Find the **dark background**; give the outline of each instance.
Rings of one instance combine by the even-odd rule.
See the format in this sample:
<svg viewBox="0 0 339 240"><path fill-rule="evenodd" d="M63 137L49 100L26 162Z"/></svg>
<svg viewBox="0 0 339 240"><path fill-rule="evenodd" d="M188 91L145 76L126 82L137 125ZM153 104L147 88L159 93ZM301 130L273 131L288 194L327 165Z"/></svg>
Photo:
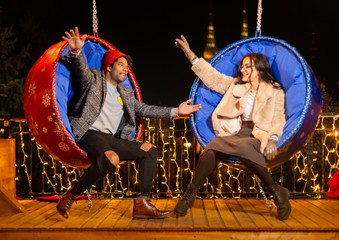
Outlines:
<svg viewBox="0 0 339 240"><path fill-rule="evenodd" d="M188 40L192 49L198 56L202 56L206 41L209 5L209 0L163 1L127 1L97 0L99 36L112 44L121 51L131 56L134 61L134 72L140 87L144 102L165 106L176 106L189 97L189 92L195 77L190 68L190 64L181 51L174 44L174 39L183 33ZM262 34L283 39L295 47L303 55L318 77L320 83L325 83L327 92L337 98L338 78L338 71L339 1L333 0L289 0L281 1L263 0ZM92 34L92 0L33 0L0 0L0 27L7 27L12 26L17 38L16 46L17 52L23 47L28 47L30 57L26 62L27 68L20 74L27 76L29 69L40 56L52 45L60 41L65 31L78 26L81 34ZM216 42L219 50L236 41L240 40L243 0L213 0L213 10ZM257 0L247 0L247 12L250 38L254 36L256 28Z"/></svg>

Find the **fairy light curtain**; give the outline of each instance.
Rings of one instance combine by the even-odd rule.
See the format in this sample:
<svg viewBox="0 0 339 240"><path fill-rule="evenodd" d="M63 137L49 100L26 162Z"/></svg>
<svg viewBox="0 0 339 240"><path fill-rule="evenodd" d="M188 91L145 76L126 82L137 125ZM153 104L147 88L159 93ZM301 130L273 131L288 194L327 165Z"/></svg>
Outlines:
<svg viewBox="0 0 339 240"><path fill-rule="evenodd" d="M276 180L288 186L290 191L297 194L308 193L321 198L327 190L327 182L339 169L339 138L338 134L339 124L339 115L323 114L320 118L312 139L313 143L311 149L305 148L296 154L291 161L272 169L272 174ZM158 164L153 191L158 196L178 197L185 190L187 183L191 181L195 165L198 157L197 153L198 149L187 119L177 119L169 123L146 118L144 126L143 141L151 142L158 145ZM13 132L11 137L17 137L18 148L17 167L17 186L18 196L38 196L42 194L57 194L69 188L81 173L80 169L73 168L62 164L46 154L30 135L24 122L15 123L10 121L11 126L18 126L19 132ZM219 197L238 197L251 193L258 193L258 189L254 180L250 178L241 170L234 169L224 164L219 164L215 174L207 180L202 196ZM138 172L134 162L128 162L117 169L117 171L107 175L98 185L93 186L93 192L118 197L130 196L136 192Z"/></svg>

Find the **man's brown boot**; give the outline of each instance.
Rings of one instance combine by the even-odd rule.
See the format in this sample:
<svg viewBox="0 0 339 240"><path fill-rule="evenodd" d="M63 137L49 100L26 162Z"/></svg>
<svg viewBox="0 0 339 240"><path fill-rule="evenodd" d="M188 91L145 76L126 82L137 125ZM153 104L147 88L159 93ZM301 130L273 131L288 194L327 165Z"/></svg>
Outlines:
<svg viewBox="0 0 339 240"><path fill-rule="evenodd" d="M73 203L76 199L78 196L79 195L72 194L70 190L68 190L60 197L58 203L56 207L57 210L61 216L67 219L69 216L70 210Z"/></svg>
<svg viewBox="0 0 339 240"><path fill-rule="evenodd" d="M172 212L168 210L164 210L164 211L159 210L153 205L151 203L150 199L135 199L134 202L133 213L133 217L136 218L163 218L171 214L172 214Z"/></svg>

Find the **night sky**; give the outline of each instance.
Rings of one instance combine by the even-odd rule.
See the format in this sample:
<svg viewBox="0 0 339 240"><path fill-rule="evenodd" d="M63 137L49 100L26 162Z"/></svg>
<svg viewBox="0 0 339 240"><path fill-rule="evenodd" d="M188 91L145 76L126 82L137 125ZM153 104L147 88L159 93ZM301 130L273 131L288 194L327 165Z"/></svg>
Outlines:
<svg viewBox="0 0 339 240"><path fill-rule="evenodd" d="M193 51L201 57L206 43L209 4L208 0L162 1L119 1L97 0L99 36L112 44L121 51L131 56L134 61L133 69L140 87L144 102L164 106L176 106L189 97L189 92L195 77L190 68L190 64L181 50L175 47L174 40L182 34L187 38ZM334 91L338 86L339 79L337 72L338 66L339 8L339 0L287 0L281 1L263 0L262 35L272 36L283 39L295 47L305 58L318 77L320 82L324 82L329 92ZM29 45L30 58L27 63L28 67L26 75L29 69L40 56L52 45L60 41L64 31L78 26L81 34L92 34L92 0L33 0L0 0L0 11L1 27L13 26L13 31L18 34L17 49ZM213 0L215 35L219 50L236 41L240 40L240 33L242 17L242 0ZM254 37L256 26L257 0L247 0L247 7L249 31L249 36Z"/></svg>

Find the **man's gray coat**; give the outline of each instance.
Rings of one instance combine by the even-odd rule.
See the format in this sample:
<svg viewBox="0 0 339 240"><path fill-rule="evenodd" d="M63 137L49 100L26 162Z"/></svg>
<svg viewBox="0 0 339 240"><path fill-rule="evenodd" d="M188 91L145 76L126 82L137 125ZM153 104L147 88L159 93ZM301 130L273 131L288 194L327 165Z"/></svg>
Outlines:
<svg viewBox="0 0 339 240"><path fill-rule="evenodd" d="M67 60L71 66L71 76L73 87L74 95L68 107L68 116L75 139L75 141L79 141L81 137L85 134L98 117L105 101L107 90L105 71L89 68L85 60L81 51L76 55L69 54L70 56ZM120 138L131 141L135 139L133 135L137 127L136 116L143 117L168 118L177 116L177 108L161 107L142 103L135 99L134 93L130 88L126 87L121 83L119 83L117 89L121 96L125 110L124 116L127 121L119 126Z"/></svg>

